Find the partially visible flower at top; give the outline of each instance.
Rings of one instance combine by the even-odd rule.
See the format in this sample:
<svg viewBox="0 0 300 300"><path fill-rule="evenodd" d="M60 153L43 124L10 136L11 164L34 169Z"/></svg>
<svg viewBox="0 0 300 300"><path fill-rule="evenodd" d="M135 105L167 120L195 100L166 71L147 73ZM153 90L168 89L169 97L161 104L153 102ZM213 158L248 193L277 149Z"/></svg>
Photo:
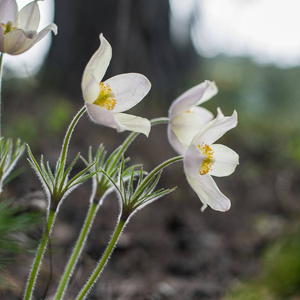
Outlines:
<svg viewBox="0 0 300 300"><path fill-rule="evenodd" d="M142 74L132 73L123 74L115 76L103 82L101 82L109 65L112 55L112 50L110 45L106 39L100 33L100 45L98 49L90 59L84 71L82 81L82 90L85 103L88 112L91 118L97 123L111 127L115 129L119 132L126 130L143 133L148 136L151 128L151 124L147 119L127 114L121 113L128 110L140 102L147 94L151 88L151 84L147 78Z"/></svg>
<svg viewBox="0 0 300 300"><path fill-rule="evenodd" d="M16 0L0 0L0 52L15 55L21 54L29 49L48 34L52 30L57 35L57 27L53 22L38 33L37 31L40 21L40 12L39 7L36 1L29 3L18 12L18 8Z"/></svg>
<svg viewBox="0 0 300 300"><path fill-rule="evenodd" d="M184 156L184 168L185 174L190 185L197 194L203 204L202 211L208 206L217 211L225 211L229 210L231 203L229 199L223 194L221 192L212 178L211 175L219 177L227 176L233 173L239 162L239 158L238 154L229 148L223 145L213 143L221 137L225 133L237 125L237 115L236 111L229 117L224 116L220 109L218 109L218 114L216 118L205 125L205 127L194 138Z"/></svg>
<svg viewBox="0 0 300 300"><path fill-rule="evenodd" d="M206 81L190 89L177 98L172 104L169 111L168 139L175 151L182 155L185 153L195 135L201 130L206 123L213 119L213 114L206 109L198 106L211 98L217 94L218 90L214 82Z"/></svg>

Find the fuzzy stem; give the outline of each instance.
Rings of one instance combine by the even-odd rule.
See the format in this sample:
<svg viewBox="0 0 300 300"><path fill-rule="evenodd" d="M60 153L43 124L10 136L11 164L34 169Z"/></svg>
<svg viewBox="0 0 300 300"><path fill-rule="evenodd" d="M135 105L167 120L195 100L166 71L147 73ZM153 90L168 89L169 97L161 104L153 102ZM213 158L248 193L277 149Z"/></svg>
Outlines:
<svg viewBox="0 0 300 300"><path fill-rule="evenodd" d="M159 118L155 118L151 120L150 121L150 122L152 126L155 125L167 123L169 122L169 118L165 117L161 117Z"/></svg>
<svg viewBox="0 0 300 300"><path fill-rule="evenodd" d="M34 285L38 275L38 273L42 259L44 255L45 250L48 243L49 236L55 219L55 211L51 210L49 210L49 215L48 213L47 221L43 236L38 249L37 252L31 271L27 284L25 294L23 299L26 300L30 300L34 289Z"/></svg>
<svg viewBox="0 0 300 300"><path fill-rule="evenodd" d="M80 292L76 299L76 300L80 300L85 298L91 289L93 285L96 281L111 255L121 234L126 223L126 221L120 219L116 228L112 236L109 244L107 247L105 252L102 257L97 266L94 270L91 276Z"/></svg>
<svg viewBox="0 0 300 300"><path fill-rule="evenodd" d="M87 237L91 228L91 226L94 220L99 204L92 201L91 201L88 213L87 214L84 225L83 226L79 237L75 246L72 254L65 269L64 273L60 281L60 283L55 296L55 300L60 300L63 296L68 285L69 280L74 269L76 265L76 263L81 253Z"/></svg>
<svg viewBox="0 0 300 300"><path fill-rule="evenodd" d="M2 104L1 100L2 86L2 78L3 62L3 55L4 54L0 53L0 137L2 136L1 131L1 121L2 123L1 112L2 111L1 108Z"/></svg>
<svg viewBox="0 0 300 300"><path fill-rule="evenodd" d="M69 126L65 136L61 153L59 161L58 175L57 177L59 180L61 175L62 176L64 169L66 161L67 153L68 148L71 136L74 129L77 123L83 114L86 110L86 108L87 107L83 106L73 119L70 125Z"/></svg>

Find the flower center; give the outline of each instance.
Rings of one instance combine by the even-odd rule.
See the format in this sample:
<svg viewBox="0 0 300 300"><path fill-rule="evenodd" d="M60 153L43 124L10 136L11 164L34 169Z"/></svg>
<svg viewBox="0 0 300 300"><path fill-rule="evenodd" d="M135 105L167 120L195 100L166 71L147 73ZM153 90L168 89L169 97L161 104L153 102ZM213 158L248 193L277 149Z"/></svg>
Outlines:
<svg viewBox="0 0 300 300"><path fill-rule="evenodd" d="M117 101L113 98L114 96L113 92L111 90L110 86L106 83L101 82L99 85L100 85L100 91L98 97L93 103L110 111L112 111L113 110L115 106Z"/></svg>
<svg viewBox="0 0 300 300"><path fill-rule="evenodd" d="M7 24L1 23L2 28L4 33L4 35L13 30L17 28L18 27L12 27L12 22L10 21L8 21Z"/></svg>
<svg viewBox="0 0 300 300"><path fill-rule="evenodd" d="M211 168L214 163L213 153L214 153L210 147L206 144L202 143L201 145L198 145L199 150L203 153L202 154L206 156L206 159L204 159L199 169L199 173L200 175L204 175L208 173L211 169Z"/></svg>

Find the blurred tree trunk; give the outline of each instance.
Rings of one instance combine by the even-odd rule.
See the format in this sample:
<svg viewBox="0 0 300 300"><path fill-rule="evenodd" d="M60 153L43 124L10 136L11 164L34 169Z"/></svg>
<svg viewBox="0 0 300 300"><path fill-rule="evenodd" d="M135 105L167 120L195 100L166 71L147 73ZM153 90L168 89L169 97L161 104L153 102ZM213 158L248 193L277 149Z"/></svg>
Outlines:
<svg viewBox="0 0 300 300"><path fill-rule="evenodd" d="M190 42L184 47L177 48L171 41L169 18L169 0L102 0L98 1L92 0L56 0L55 5L55 22L58 26L58 35L53 37L53 41L44 71L45 82L67 94L76 96L81 95L80 83L83 70L89 59L99 46L99 34L103 33L112 46L113 52L113 58L105 78L125 72L138 72L147 76L152 84L152 93L168 104L177 91L178 85L187 75L196 64L197 56Z"/></svg>

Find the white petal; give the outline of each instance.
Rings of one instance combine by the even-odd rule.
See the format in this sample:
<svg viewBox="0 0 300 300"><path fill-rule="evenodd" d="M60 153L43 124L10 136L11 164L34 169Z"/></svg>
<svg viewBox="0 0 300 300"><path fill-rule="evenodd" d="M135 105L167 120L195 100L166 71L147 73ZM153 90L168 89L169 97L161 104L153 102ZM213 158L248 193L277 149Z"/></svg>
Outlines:
<svg viewBox="0 0 300 300"><path fill-rule="evenodd" d="M113 128L120 132L127 130L138 132L142 133L148 136L151 128L151 124L149 120L139 117L125 114L121 113L114 113L105 109L104 109L97 105L91 104L86 102L87 111L92 120L97 123L103 125Z"/></svg>
<svg viewBox="0 0 300 300"><path fill-rule="evenodd" d="M142 133L146 135L148 137L149 134L151 129L151 124L149 120L145 118L143 118L136 116L131 115L122 113L114 113L114 117L116 121L121 129L122 130L117 130L120 132L126 130Z"/></svg>
<svg viewBox="0 0 300 300"><path fill-rule="evenodd" d="M37 31L39 25L40 19L40 12L39 7L36 1L33 1L22 8L18 15L18 27L22 29L27 29Z"/></svg>
<svg viewBox="0 0 300 300"><path fill-rule="evenodd" d="M32 47L48 34L51 30L55 34L57 34L57 28L56 24L52 23L51 23L32 38L33 37L30 37L24 42L14 54L20 54L26 51ZM24 31L24 33L25 34L31 33L29 32L31 31L28 30ZM11 32L18 31L16 30L15 30ZM9 32L7 35L10 34Z"/></svg>
<svg viewBox="0 0 300 300"><path fill-rule="evenodd" d="M214 83L209 81L206 81L190 89L176 99L171 106L169 111L169 115L170 119L174 118L175 117L179 114L184 112L192 107L200 104L210 99L213 95L217 93L217 89Z"/></svg>
<svg viewBox="0 0 300 300"><path fill-rule="evenodd" d="M110 127L117 129L118 131L121 130L121 129L115 120L114 115L112 112L102 108L100 106L92 104L86 102L85 104L87 108L87 111L92 120L98 124L104 125Z"/></svg>
<svg viewBox="0 0 300 300"><path fill-rule="evenodd" d="M25 34L23 30L19 29L18 29L11 31L4 35L4 40L3 53L6 53L14 55L15 54L26 44L26 42L28 39Z"/></svg>
<svg viewBox="0 0 300 300"><path fill-rule="evenodd" d="M100 88L99 84L96 80L93 75L93 73L86 73L85 82L86 82L85 87L86 88L82 90L83 94L84 101L91 104L98 98L100 92Z"/></svg>
<svg viewBox="0 0 300 300"><path fill-rule="evenodd" d="M212 113L208 110L202 107L193 107L190 109L190 113L195 115L202 120L203 123L205 124L212 120L214 117L213 113Z"/></svg>
<svg viewBox="0 0 300 300"><path fill-rule="evenodd" d="M91 58L86 66L86 67L83 74L82 83L82 90L85 90L86 86L89 84L90 74L88 73L92 73L97 82L100 83L102 80L109 65L112 55L112 50L110 45L106 39L104 38L102 34L101 33L99 37L100 39L100 45L98 49Z"/></svg>
<svg viewBox="0 0 300 300"><path fill-rule="evenodd" d="M197 105L199 105L209 100L218 93L218 89L215 83L216 82L210 82L210 83L205 90L204 94L201 99L200 102L197 103Z"/></svg>
<svg viewBox="0 0 300 300"><path fill-rule="evenodd" d="M179 142L181 143L185 150L187 149L195 136L204 126L207 122L213 118L213 114L205 108L199 107L193 107L190 112L186 112L182 113L174 118L170 121L170 125Z"/></svg>
<svg viewBox="0 0 300 300"><path fill-rule="evenodd" d="M144 75L135 73L126 73L128 74L123 74L115 76L105 81L110 87L114 95L114 99L117 101L115 106L112 112L123 112L133 107L138 103L146 96L149 91L151 87L151 83Z"/></svg>
<svg viewBox="0 0 300 300"><path fill-rule="evenodd" d="M196 135L192 142L196 144L200 144L204 143L209 145L213 143L221 137L228 131L233 128L236 127L237 123L237 114L235 110L232 115L233 116L227 117L225 117L222 113L220 109L218 109L218 116L213 120L206 124L202 130Z"/></svg>
<svg viewBox="0 0 300 300"><path fill-rule="evenodd" d="M16 1L14 0L0 0L0 23L7 24L8 21L12 21L14 27L15 23L18 11L18 7Z"/></svg>
<svg viewBox="0 0 300 300"><path fill-rule="evenodd" d="M197 146L193 144L191 144L186 152L184 156L184 164L185 172L188 176L193 177L195 177L199 175L199 169L203 162L207 157L203 155L203 153L199 150Z"/></svg>
<svg viewBox="0 0 300 300"><path fill-rule="evenodd" d="M169 123L167 131L168 135L168 139L170 144L173 148L179 155L183 155L186 151L187 150L179 140L175 133L174 133L170 124L171 123Z"/></svg>
<svg viewBox="0 0 300 300"><path fill-rule="evenodd" d="M224 212L230 209L231 203L229 199L221 192L214 181L210 175L206 175L195 177L190 177L186 174L188 182L193 189L197 194L199 198L203 204L202 212L208 204L213 210Z"/></svg>
<svg viewBox="0 0 300 300"><path fill-rule="evenodd" d="M234 172L236 167L239 163L239 157L237 153L231 149L223 145L217 144L211 145L211 147L213 151L213 157L215 161L209 173L211 175L220 177L227 176L233 173Z"/></svg>

